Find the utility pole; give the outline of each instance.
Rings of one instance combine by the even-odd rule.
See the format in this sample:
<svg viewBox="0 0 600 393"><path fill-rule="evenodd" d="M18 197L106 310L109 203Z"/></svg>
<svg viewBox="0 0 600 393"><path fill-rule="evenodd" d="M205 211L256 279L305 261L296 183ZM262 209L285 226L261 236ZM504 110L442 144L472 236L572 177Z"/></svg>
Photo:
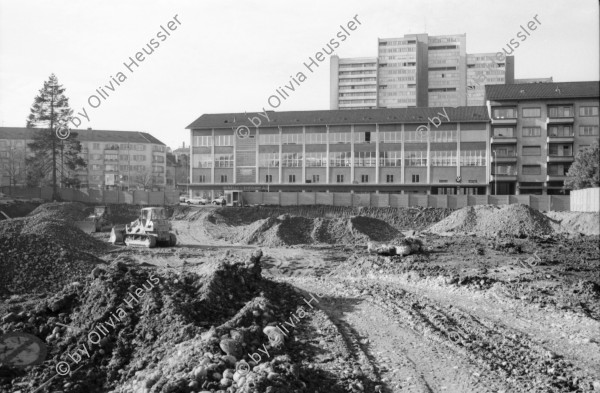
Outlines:
<svg viewBox="0 0 600 393"><path fill-rule="evenodd" d="M493 150L495 165L494 164L495 169L494 182L494 195L496 196L498 195L497 186L497 179L498 175L497 168L498 161L497 160L497 151L495 150Z"/></svg>

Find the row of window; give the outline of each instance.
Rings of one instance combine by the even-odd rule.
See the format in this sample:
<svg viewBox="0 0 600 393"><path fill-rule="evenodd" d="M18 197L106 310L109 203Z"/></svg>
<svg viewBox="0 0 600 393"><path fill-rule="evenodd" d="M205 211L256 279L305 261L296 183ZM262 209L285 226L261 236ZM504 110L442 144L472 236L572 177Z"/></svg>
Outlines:
<svg viewBox="0 0 600 393"><path fill-rule="evenodd" d="M234 158L233 154L220 154L216 155L215 154L214 163L215 168L226 168L233 167L234 162ZM193 167L198 168L211 168L213 163L211 155L193 155Z"/></svg>
<svg viewBox="0 0 600 393"><path fill-rule="evenodd" d="M328 134L330 143L351 143L353 134L355 143L363 143L374 142L377 134L373 132L332 132L328 133L307 133L263 134L259 135L259 145L279 145L281 139L281 144L305 144L326 144ZM432 130L428 131L405 131L404 142L453 142L457 141L457 130ZM548 136L574 136L573 127L569 125L553 125L548 127ZM515 127L493 127L493 137L515 137ZM380 132L381 142L402 142L402 132ZM541 127L522 127L522 137L541 137ZM579 136L598 136L598 126L581 125ZM233 146L233 135L215 136L215 146ZM196 136L196 146L212 146L213 136ZM145 161L145 156L133 156L135 161ZM104 155L105 160L118 159L113 155ZM163 162L164 157L156 155L157 162ZM102 159L102 155L92 155L93 159ZM119 159L126 160L127 155L119 155Z"/></svg>
<svg viewBox="0 0 600 393"><path fill-rule="evenodd" d="M374 91L372 92L368 92L352 93L339 92L339 97L347 97L366 96L375 96L378 94Z"/></svg>
<svg viewBox="0 0 600 393"><path fill-rule="evenodd" d="M375 67L377 63L341 63L343 64L339 64L339 68L362 68Z"/></svg>
<svg viewBox="0 0 600 393"><path fill-rule="evenodd" d="M317 174L313 174L310 178L306 180L306 183L320 183L321 179L321 176ZM345 174L337 174L335 177L335 183L345 183ZM296 174L289 174L287 178L287 183L297 183L297 178ZM360 183L369 183L369 177L368 173L360 175ZM273 183L273 175L269 174L265 174L264 179L265 183ZM416 174L412 174L411 179L412 183L420 183L420 175ZM394 183L394 174L386 174L386 183ZM206 175L199 175L197 178L199 183L206 183L208 178ZM220 175L220 183L228 183L228 175Z"/></svg>
<svg viewBox="0 0 600 393"><path fill-rule="evenodd" d="M574 117L574 110L573 106L567 105L561 106L548 106L548 117L555 118L570 117ZM495 119L516 119L518 116L518 110L514 107L496 107L492 109L492 117ZM541 107L530 107L528 108L522 108L522 118L537 118L541 117ZM583 117L594 116L598 116L599 112L598 106L581 106L579 109L579 116Z"/></svg>
<svg viewBox="0 0 600 393"><path fill-rule="evenodd" d="M233 146L233 135L215 135L214 138L211 136L194 136L193 138L194 146L201 146L208 147L213 146L213 141L215 146Z"/></svg>
<svg viewBox="0 0 600 393"><path fill-rule="evenodd" d="M573 156L573 144L549 144L548 149L548 155L551 156L559 156L557 157L566 156L570 157ZM493 155L497 157L517 157L517 152L515 147L498 147L494 148ZM541 156L541 146L523 146L521 151L523 156ZM587 146L581 145L580 148L581 149Z"/></svg>
<svg viewBox="0 0 600 393"><path fill-rule="evenodd" d="M517 176L517 166L512 164L499 164L492 168L492 174L513 176ZM555 164L548 164L547 170L547 174L550 175L566 176L571 165L571 163L559 163ZM542 165L521 165L521 175L541 175L542 171Z"/></svg>
<svg viewBox="0 0 600 393"><path fill-rule="evenodd" d="M93 170L100 170L104 169L104 171L128 171L128 168L132 168L132 170L142 172L146 170L146 166L137 166L135 165L131 166L125 165L107 164L103 166L94 164L90 169ZM164 166L152 166L152 172L157 173L164 173L165 171Z"/></svg>
<svg viewBox="0 0 600 393"><path fill-rule="evenodd" d="M89 178L90 182L102 182L105 180L103 175L90 175ZM162 176L153 176L152 179L155 184L163 184L164 182L164 177ZM121 175L123 176L118 179L125 182L126 182L130 180L128 176L126 175ZM133 176L132 175L131 180L135 182L137 178ZM81 180L86 180L85 176L79 178L83 179Z"/></svg>
<svg viewBox="0 0 600 393"><path fill-rule="evenodd" d="M279 145L281 139L281 144L302 144L304 140L306 144L326 144L329 135L329 143L351 143L353 134L355 143L368 143L376 141L376 132L357 132L353 133L347 132L330 132L329 134L325 133L312 133L302 134L298 133L282 134L263 134L259 135L259 145ZM404 142L427 142L428 140L432 142L457 142L457 130L433 130L428 132L420 130L418 131L404 131ZM398 143L402 142L402 133L397 131L382 131L380 134L380 141Z"/></svg>
<svg viewBox="0 0 600 393"><path fill-rule="evenodd" d="M25 142L22 140L13 140L12 142L12 146L17 147L23 147L25 146ZM11 144L10 141L11 140L0 140L0 148L4 148L9 146Z"/></svg>
<svg viewBox="0 0 600 393"><path fill-rule="evenodd" d="M142 172L146 171L147 167L143 165L121 165L109 164L105 165L97 164L93 164L89 166L89 170L96 171L102 170L109 171L129 171ZM162 168L158 172L164 172L164 167L155 166L155 168Z"/></svg>
<svg viewBox="0 0 600 393"><path fill-rule="evenodd" d="M377 78L371 77L366 77L362 78L342 78L338 79L338 83L351 82L376 82Z"/></svg>
<svg viewBox="0 0 600 393"><path fill-rule="evenodd" d="M329 159L330 167L350 167L352 162L352 152L333 152L328 155L324 152L311 152L306 154L298 153L282 153L280 160L279 153L260 153L259 158L259 167L279 167L280 163L282 167L303 167L303 157L306 167L326 167ZM453 150L433 151L431 153L431 166L457 166L457 152ZM461 151L460 166L484 166L486 162L485 150L474 150L472 151ZM388 151L379 153L379 165L383 167L400 167L402 158L401 151ZM354 152L354 167L374 167L378 164L376 152ZM406 151L405 156L405 166L427 166L427 151ZM195 155L194 160L194 168L210 168L212 164L210 155ZM215 167L233 167L233 155L217 155L215 159Z"/></svg>
<svg viewBox="0 0 600 393"><path fill-rule="evenodd" d="M127 156L129 155L107 154L90 154L90 160L99 161L136 161L141 162L146 161L147 157L146 155L135 155ZM161 163L165 160L164 156L153 156L152 158L153 162Z"/></svg>
<svg viewBox="0 0 600 393"><path fill-rule="evenodd" d="M574 132L572 125L549 125L547 131L547 135L551 137L574 137ZM515 127L493 127L493 137L516 137ZM599 131L598 126L592 125L579 125L579 136L598 136ZM541 137L541 127L522 127L522 137Z"/></svg>
<svg viewBox="0 0 600 393"><path fill-rule="evenodd" d="M376 74L376 70L367 70L363 71L340 71L339 74L340 76L347 75L374 75Z"/></svg>
<svg viewBox="0 0 600 393"><path fill-rule="evenodd" d="M125 150L146 151L146 144L138 144L124 143L118 144L110 143L104 144L95 142L91 144L91 150L100 150L104 149L113 150ZM165 151L165 146L156 145L152 145L152 151L163 152Z"/></svg>

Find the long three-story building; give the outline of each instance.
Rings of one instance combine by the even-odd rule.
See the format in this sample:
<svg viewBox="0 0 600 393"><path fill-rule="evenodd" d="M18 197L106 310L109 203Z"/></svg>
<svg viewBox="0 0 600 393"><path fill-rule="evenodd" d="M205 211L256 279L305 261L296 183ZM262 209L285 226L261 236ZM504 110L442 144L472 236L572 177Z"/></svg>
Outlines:
<svg viewBox="0 0 600 393"><path fill-rule="evenodd" d="M381 109L280 112L265 112L269 119L256 129L247 119L248 113L204 114L187 127L191 132L190 188L198 194L220 192L227 189L283 191L332 191L452 194L486 194L489 182L489 141L490 125L487 110L483 107ZM244 133L235 133L239 129L244 129Z"/></svg>

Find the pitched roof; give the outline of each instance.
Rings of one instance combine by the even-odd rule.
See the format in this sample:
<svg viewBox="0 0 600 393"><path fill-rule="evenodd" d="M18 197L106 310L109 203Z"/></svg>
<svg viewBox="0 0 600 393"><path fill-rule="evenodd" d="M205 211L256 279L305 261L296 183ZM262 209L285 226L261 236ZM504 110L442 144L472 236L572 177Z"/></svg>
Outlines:
<svg viewBox="0 0 600 393"><path fill-rule="evenodd" d="M84 129L72 129L73 132L77 132L79 141L84 142L99 142L148 143L162 145L166 145L150 134L145 132L129 131L92 130ZM24 139L31 140L38 129L21 127L0 127L0 139Z"/></svg>
<svg viewBox="0 0 600 393"><path fill-rule="evenodd" d="M411 108L361 109L347 110L288 111L284 112L269 111L265 112L204 114L189 125L186 129L213 128L236 128L240 126L254 127L248 118L257 116L265 127L282 126L357 124L374 124L407 123L426 124L430 118L442 115L450 117L447 121L445 117L440 117L441 122L480 122L490 120L485 106L461 106L463 107Z"/></svg>
<svg viewBox="0 0 600 393"><path fill-rule="evenodd" d="M561 82L539 83L528 83L501 85L485 85L486 100L498 101L505 100L531 100L554 99L594 98L600 98L600 81L586 81L582 82Z"/></svg>

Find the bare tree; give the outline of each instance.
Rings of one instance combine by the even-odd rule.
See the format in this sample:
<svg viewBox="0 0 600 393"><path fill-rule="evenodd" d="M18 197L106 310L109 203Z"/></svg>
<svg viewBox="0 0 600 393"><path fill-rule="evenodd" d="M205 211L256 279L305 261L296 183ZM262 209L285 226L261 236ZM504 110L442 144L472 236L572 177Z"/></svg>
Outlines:
<svg viewBox="0 0 600 393"><path fill-rule="evenodd" d="M22 149L16 149L14 146L9 148L8 153L8 162L4 165L3 174L9 178L9 186L13 187L25 180L26 171L25 158L25 151Z"/></svg>
<svg viewBox="0 0 600 393"><path fill-rule="evenodd" d="M137 171L135 175L135 182L145 190L151 189L154 185L154 178L152 173L148 168L144 167L144 169L140 171Z"/></svg>

